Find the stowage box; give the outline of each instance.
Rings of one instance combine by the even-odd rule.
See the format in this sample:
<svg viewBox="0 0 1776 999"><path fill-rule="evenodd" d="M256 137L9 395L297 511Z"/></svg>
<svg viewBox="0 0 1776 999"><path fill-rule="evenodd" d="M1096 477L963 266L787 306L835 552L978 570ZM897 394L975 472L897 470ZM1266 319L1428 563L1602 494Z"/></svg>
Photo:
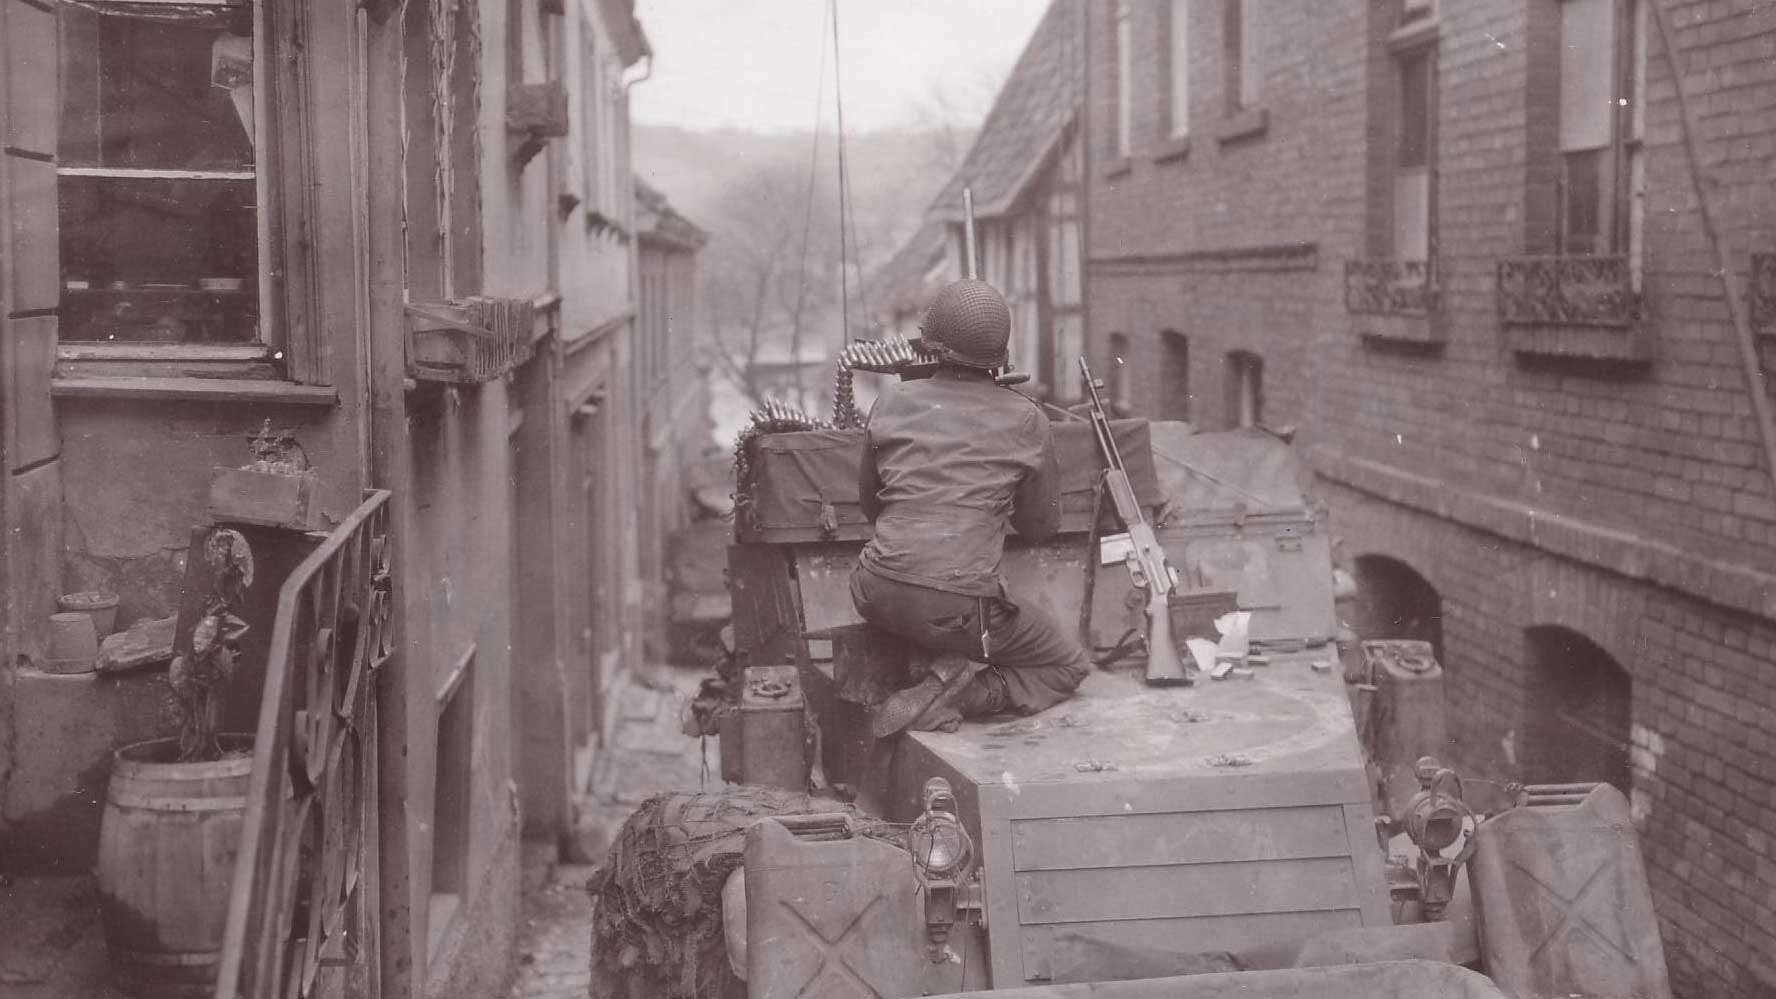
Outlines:
<svg viewBox="0 0 1776 999"><path fill-rule="evenodd" d="M916 813L917 790L931 775L949 778L981 851L994 988L1210 971L1228 953L1345 928L1391 924L1368 787L1340 677L1311 669L1305 656L1283 655L1250 678L1179 688L1146 688L1133 676L1094 673L1075 699L1032 718L966 725L959 732L909 734L893 775L892 817L902 821Z"/></svg>

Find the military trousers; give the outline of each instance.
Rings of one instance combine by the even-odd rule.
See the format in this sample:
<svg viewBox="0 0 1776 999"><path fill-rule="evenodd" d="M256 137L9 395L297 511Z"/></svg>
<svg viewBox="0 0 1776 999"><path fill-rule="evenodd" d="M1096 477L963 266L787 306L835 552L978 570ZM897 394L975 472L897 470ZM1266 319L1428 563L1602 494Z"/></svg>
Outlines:
<svg viewBox="0 0 1776 999"><path fill-rule="evenodd" d="M1000 668L1011 710L1024 715L1036 713L1069 698L1090 672L1090 660L1082 645L1041 607L1004 597L977 597L957 594L887 578L860 566L851 575L850 588L856 610L866 622L920 647L937 652L957 653ZM986 615L985 646L983 650L981 614Z"/></svg>

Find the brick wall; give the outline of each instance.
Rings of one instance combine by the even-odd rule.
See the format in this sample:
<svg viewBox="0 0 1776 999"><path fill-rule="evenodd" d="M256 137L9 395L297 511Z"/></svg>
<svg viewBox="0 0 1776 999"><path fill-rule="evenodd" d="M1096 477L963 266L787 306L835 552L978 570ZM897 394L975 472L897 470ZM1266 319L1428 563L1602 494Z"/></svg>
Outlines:
<svg viewBox="0 0 1776 999"><path fill-rule="evenodd" d="M1674 79L1655 26L1649 22L1644 317L1637 332L1537 329L1540 344L1573 345L1580 356L1528 355L1498 319L1498 261L1554 249L1560 0L1444 0L1437 30L1436 260L1443 305L1408 338L1343 306L1344 260L1377 251L1376 223L1390 189L1375 176L1389 140L1388 3L1255 1L1264 33L1264 131L1221 142L1221 3L1192 4L1192 137L1183 156L1160 137L1162 3L1135 3L1133 156L1125 164L1106 158L1115 99L1111 5L1096 5L1090 22L1089 309L1093 351L1103 358L1111 332L1129 336L1136 409L1163 416L1182 388L1159 331L1176 329L1190 339L1190 416L1205 427L1222 425L1220 355L1241 348L1264 356L1267 423L1299 423L1348 559L1380 554L1404 563L1438 589L1452 700L1476 708L1450 714L1461 765L1505 777L1518 765L1534 676L1527 629L1560 626L1605 650L1630 677L1634 798L1677 991L1692 998L1769 996L1776 988L1776 847L1776 685L1770 682L1776 634L1776 501L1684 153ZM1699 151L1737 282L1751 253L1776 251L1776 2L1663 0L1699 125ZM1613 337L1647 345L1639 361L1582 356Z"/></svg>
<svg viewBox="0 0 1776 999"><path fill-rule="evenodd" d="M1233 138L1230 130L1253 127L1252 114L1235 121L1225 111L1220 4L1196 3L1191 8L1190 132L1186 148L1167 139L1165 99L1165 3L1133 3L1132 157L1118 164L1105 159L1115 109L1114 28L1108 4L1093 5L1088 27L1091 54L1087 240L1093 286L1088 303L1088 324L1099 363L1107 363L1108 336L1128 334L1133 403L1139 411L1180 414L1176 368L1167 363L1161 331L1180 334L1189 342L1188 414L1198 424L1217 429L1225 423L1225 355L1239 349L1264 357L1264 422L1274 425L1309 423L1317 388L1310 376L1338 289L1333 266L1359 236L1363 147L1355 138L1364 126L1361 82L1364 20L1346 5L1253 0L1270 25L1261 36L1262 65L1261 128ZM1297 40L1312 37L1334 43L1304 47Z"/></svg>

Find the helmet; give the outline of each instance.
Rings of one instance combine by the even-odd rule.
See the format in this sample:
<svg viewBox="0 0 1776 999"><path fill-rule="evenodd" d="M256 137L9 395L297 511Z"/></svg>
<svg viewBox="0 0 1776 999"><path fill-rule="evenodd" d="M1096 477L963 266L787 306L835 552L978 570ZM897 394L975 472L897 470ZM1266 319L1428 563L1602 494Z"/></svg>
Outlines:
<svg viewBox="0 0 1776 999"><path fill-rule="evenodd" d="M990 369L1004 367L1008 361L1008 344L1010 332L1010 313L1005 299L990 285L980 280L966 279L953 282L939 292L926 313L922 328L926 345L944 361L976 368Z"/></svg>

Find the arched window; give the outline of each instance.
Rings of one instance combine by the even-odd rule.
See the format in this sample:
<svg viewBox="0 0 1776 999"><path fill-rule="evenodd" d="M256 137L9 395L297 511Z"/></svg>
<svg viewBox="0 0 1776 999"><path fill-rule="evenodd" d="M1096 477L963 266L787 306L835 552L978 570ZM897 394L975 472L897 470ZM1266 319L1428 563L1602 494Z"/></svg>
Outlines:
<svg viewBox="0 0 1776 999"><path fill-rule="evenodd" d="M1243 350L1228 352L1225 362L1226 375L1224 396L1226 424L1229 429L1258 427L1263 421L1262 402L1263 360L1259 355Z"/></svg>
<svg viewBox="0 0 1776 999"><path fill-rule="evenodd" d="M1525 632L1529 670L1526 689L1527 713L1524 737L1519 743L1521 780L1538 783L1608 781L1627 794L1632 789L1629 758L1632 694L1631 677L1608 653L1585 636L1562 626L1532 627Z"/></svg>

